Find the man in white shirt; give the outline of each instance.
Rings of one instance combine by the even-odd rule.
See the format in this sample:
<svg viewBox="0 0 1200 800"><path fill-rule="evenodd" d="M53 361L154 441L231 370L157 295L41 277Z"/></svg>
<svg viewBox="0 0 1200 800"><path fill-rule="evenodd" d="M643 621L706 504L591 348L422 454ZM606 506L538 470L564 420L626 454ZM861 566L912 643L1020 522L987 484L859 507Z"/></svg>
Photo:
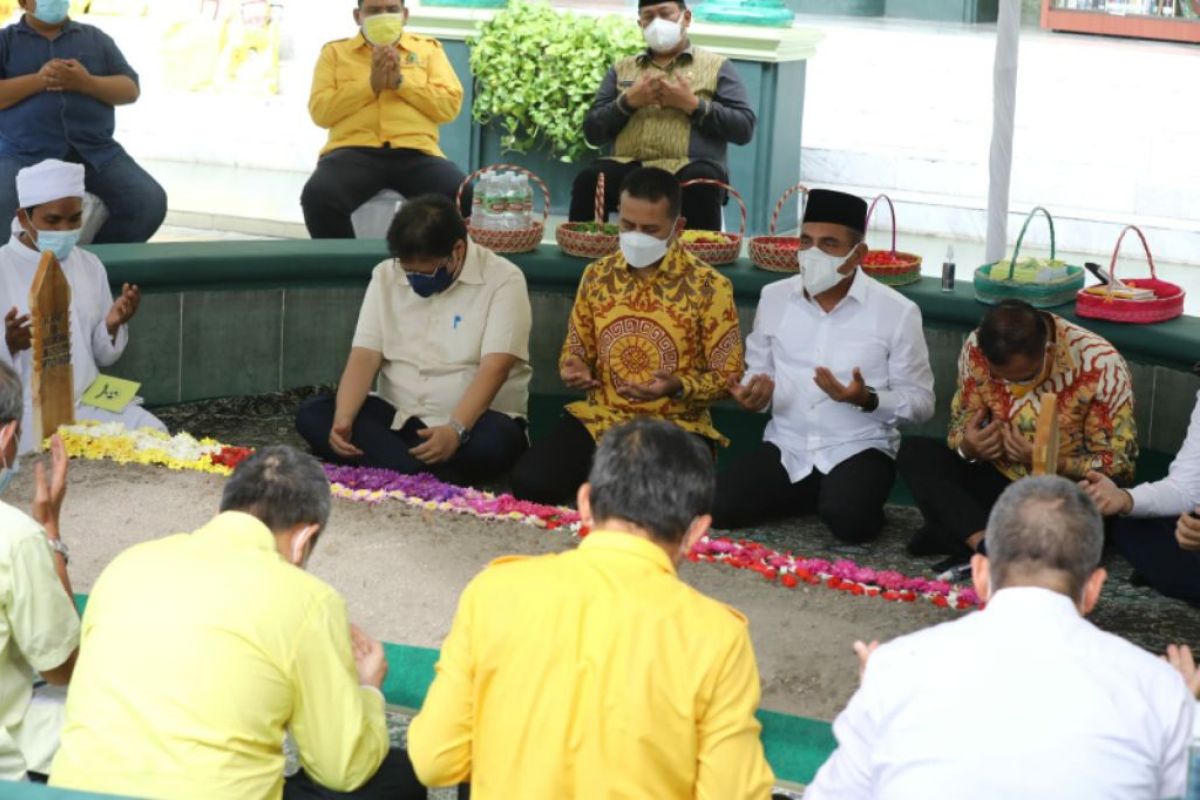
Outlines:
<svg viewBox="0 0 1200 800"><path fill-rule="evenodd" d="M1104 536L1102 518L1084 491L1063 477L1025 478L1008 487L994 506L986 530L987 554L973 556L974 586L987 601L986 610L892 641L874 652L866 666L860 688L833 726L839 746L805 792L805 800L886 800L943 796L964 791L977 800L1050 797L1056 800L1150 800L1183 796L1195 705L1188 687L1172 665L1113 635L1098 630L1083 618L1096 606L1106 575L1099 566Z"/></svg>
<svg viewBox="0 0 1200 800"><path fill-rule="evenodd" d="M407 201L395 217L387 236L392 257L376 266L361 309L352 349L336 395L315 398L300 408L295 425L317 455L325 460L393 470L405 474L428 472L450 482L481 482L505 472L528 447L526 429L531 311L524 275L513 263L470 241L455 203L440 195L427 195ZM378 394L370 393L378 378Z"/></svg>
<svg viewBox="0 0 1200 800"><path fill-rule="evenodd" d="M839 541L861 542L876 538L884 524L883 507L895 478L895 459L901 441L897 425L928 421L934 410L933 377L919 308L913 302L861 272L859 265L868 248L863 244L867 207L861 198L825 189L809 192L801 234L800 275L768 285L762 292L753 330L746 343L746 371L742 382L730 381L731 395L746 409L757 412L772 409L762 444L719 476L714 525L721 528L740 528L774 517L816 512Z"/></svg>
<svg viewBox="0 0 1200 800"><path fill-rule="evenodd" d="M36 489L32 516L0 501L0 782L25 780L28 772L47 774L58 744L63 721L64 688L72 676L80 638L80 625L67 572L67 548L60 540L59 515L66 491L67 457L63 443L54 439L50 475L40 463L36 468ZM0 493L8 486L17 470L19 432L23 401L21 381L9 365L0 362ZM39 677L47 686L34 689Z"/></svg>
<svg viewBox="0 0 1200 800"><path fill-rule="evenodd" d="M100 369L113 365L122 356L129 339L127 324L136 312L141 298L137 287L125 283L120 297L114 302L105 268L96 256L76 247L82 226L85 167L51 159L21 170L16 176L19 202L11 239L0 250L0 313L5 314L5 346L0 347L0 361L12 365L21 377L26 390L20 452L29 453L40 448L34 431L31 395L32 366L29 294L44 251L55 253L71 291L69 319L76 419L119 422L131 429L146 427L166 432L166 427L135 400L118 413L83 404L79 399L101 375Z"/></svg>
<svg viewBox="0 0 1200 800"><path fill-rule="evenodd" d="M1160 593L1200 605L1200 519L1196 515L1200 507L1200 393L1198 393L1186 439L1169 468L1168 476L1160 481L1141 484L1129 490L1119 488L1109 477L1097 472L1089 472L1082 484L1103 515L1116 517L1110 525L1111 536L1120 552L1130 561L1139 576Z"/></svg>

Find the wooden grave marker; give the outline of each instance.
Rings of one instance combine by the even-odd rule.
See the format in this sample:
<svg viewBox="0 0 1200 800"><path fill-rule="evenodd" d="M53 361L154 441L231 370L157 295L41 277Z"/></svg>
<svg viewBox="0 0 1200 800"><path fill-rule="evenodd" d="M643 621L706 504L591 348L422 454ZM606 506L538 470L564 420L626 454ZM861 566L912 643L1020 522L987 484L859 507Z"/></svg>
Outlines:
<svg viewBox="0 0 1200 800"><path fill-rule="evenodd" d="M1034 442L1032 475L1057 475L1059 448L1059 417L1057 409L1057 395L1053 393L1042 395Z"/></svg>
<svg viewBox="0 0 1200 800"><path fill-rule="evenodd" d="M70 287L57 259L51 251L42 255L30 292L29 302L32 339L32 381L33 425L38 449L60 426L74 423L74 395L69 312L71 295Z"/></svg>

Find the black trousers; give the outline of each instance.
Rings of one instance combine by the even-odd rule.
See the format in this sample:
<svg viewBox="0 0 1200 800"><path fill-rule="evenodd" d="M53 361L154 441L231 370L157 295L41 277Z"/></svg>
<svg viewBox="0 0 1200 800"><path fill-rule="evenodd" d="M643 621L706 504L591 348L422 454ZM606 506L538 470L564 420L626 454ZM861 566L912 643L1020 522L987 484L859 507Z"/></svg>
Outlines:
<svg viewBox="0 0 1200 800"><path fill-rule="evenodd" d="M621 184L627 175L641 166L641 162L622 163L609 159L602 159L578 172L573 185L569 217L570 221L592 221L594 217L596 184L600 173L605 175L605 199L607 211L611 213L618 210ZM721 230L721 211L724 200L724 191L716 187L702 185L683 189L682 213L690 230ZM696 160L675 173L680 182L700 178L708 178L727 182L726 170L714 163Z"/></svg>
<svg viewBox="0 0 1200 800"><path fill-rule="evenodd" d="M596 444L584 425L568 413L564 413L554 429L547 435L535 441L518 461L512 472L511 479L513 495L520 499L550 505L573 504L580 486L587 481Z"/></svg>
<svg viewBox="0 0 1200 800"><path fill-rule="evenodd" d="M740 458L732 467L718 474L713 527L724 529L737 529L782 517L816 513L839 541L858 544L876 538L882 530L885 520L883 509L895 477L895 464L890 456L870 448L836 465L827 475L815 470L801 481L793 483L783 465L780 450L773 443L763 442L756 450Z"/></svg>
<svg viewBox="0 0 1200 800"><path fill-rule="evenodd" d="M1115 546L1152 588L1164 595L1200 605L1200 552L1183 550L1175 539L1176 517L1162 518L1136 518L1122 517L1111 520L1110 535Z"/></svg>
<svg viewBox="0 0 1200 800"><path fill-rule="evenodd" d="M426 800L429 791L419 782L406 751L394 748L388 754L374 777L358 789L350 792L339 792L328 789L316 783L302 770L284 782L283 800Z"/></svg>
<svg viewBox="0 0 1200 800"><path fill-rule="evenodd" d="M972 534L985 530L992 506L1012 481L988 463L969 464L948 448L945 440L920 437L904 439L897 460L897 467L912 493L929 529L940 538L953 542L965 542Z"/></svg>
<svg viewBox="0 0 1200 800"><path fill-rule="evenodd" d="M419 419L410 419L399 431L391 428L396 411L388 402L376 396L368 397L352 427L351 440L365 454L357 460L347 461L333 452L328 442L336 406L336 398L330 394L310 399L301 405L297 413L296 427L315 455L324 461L387 469L406 474L431 473L441 480L453 483L477 483L491 479L507 471L528 446L525 421L494 411L486 411L473 428L469 440L446 463L430 466L415 458L409 451L423 442L417 432L428 427Z"/></svg>
<svg viewBox="0 0 1200 800"><path fill-rule="evenodd" d="M455 164L444 158L429 155L416 150L406 149L348 147L335 150L321 157L315 170L302 191L301 203L308 232L313 239L355 238L350 216L356 209L382 190L391 189L410 199L423 194L442 194L453 200L465 176ZM465 216L470 214L473 192L469 185L463 195L462 212Z"/></svg>

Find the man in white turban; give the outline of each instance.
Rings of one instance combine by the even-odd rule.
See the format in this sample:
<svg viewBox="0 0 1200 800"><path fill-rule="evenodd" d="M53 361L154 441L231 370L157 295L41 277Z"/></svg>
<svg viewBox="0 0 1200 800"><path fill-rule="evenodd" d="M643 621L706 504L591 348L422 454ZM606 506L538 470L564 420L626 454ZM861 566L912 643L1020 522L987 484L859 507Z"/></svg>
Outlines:
<svg viewBox="0 0 1200 800"><path fill-rule="evenodd" d="M13 366L26 386L20 452L25 453L38 449L32 418L31 382L32 370L29 294L43 251L55 252L71 290L70 311L71 358L77 419L124 423L129 428L149 427L158 430L166 430L160 421L142 408L137 398L118 414L78 402L84 393L101 374L101 370L117 362L128 343L127 324L138 308L141 296L137 287L126 283L115 303L105 268L96 256L77 247L82 219L85 167L56 160L47 160L18 172L17 183L20 209L13 224L13 236L0 250L0 313L4 313L5 343L0 348L0 360Z"/></svg>

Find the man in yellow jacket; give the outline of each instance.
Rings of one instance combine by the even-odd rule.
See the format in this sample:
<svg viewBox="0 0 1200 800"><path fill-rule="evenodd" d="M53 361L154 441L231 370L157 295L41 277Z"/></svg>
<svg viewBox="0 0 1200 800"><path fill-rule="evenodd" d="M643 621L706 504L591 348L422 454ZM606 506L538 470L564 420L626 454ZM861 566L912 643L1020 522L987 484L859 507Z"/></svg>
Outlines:
<svg viewBox="0 0 1200 800"><path fill-rule="evenodd" d="M592 531L574 551L535 558L509 557L496 561L467 585L442 650L435 679L408 733L408 747L417 776L429 787L454 785L470 778L472 800L551 800L606 797L649 800L769 800L774 777L765 759L755 712L760 698L759 678L746 617L679 580L675 567L709 527L714 488L713 459L708 448L676 424L642 417L610 430L600 442L587 483L578 491L578 510Z"/></svg>
<svg viewBox="0 0 1200 800"><path fill-rule="evenodd" d="M315 71L308 109L315 124L330 132L316 169L303 189L301 200L307 228L312 238L354 238L351 213L379 192L388 188L408 197L434 193L454 197L465 176L457 166L445 158L439 146L439 126L457 118L463 101L463 88L438 40L403 32L408 15L403 0L359 0L353 16L361 31L352 38L330 42L323 47ZM470 210L471 191L464 192L464 214Z"/></svg>

